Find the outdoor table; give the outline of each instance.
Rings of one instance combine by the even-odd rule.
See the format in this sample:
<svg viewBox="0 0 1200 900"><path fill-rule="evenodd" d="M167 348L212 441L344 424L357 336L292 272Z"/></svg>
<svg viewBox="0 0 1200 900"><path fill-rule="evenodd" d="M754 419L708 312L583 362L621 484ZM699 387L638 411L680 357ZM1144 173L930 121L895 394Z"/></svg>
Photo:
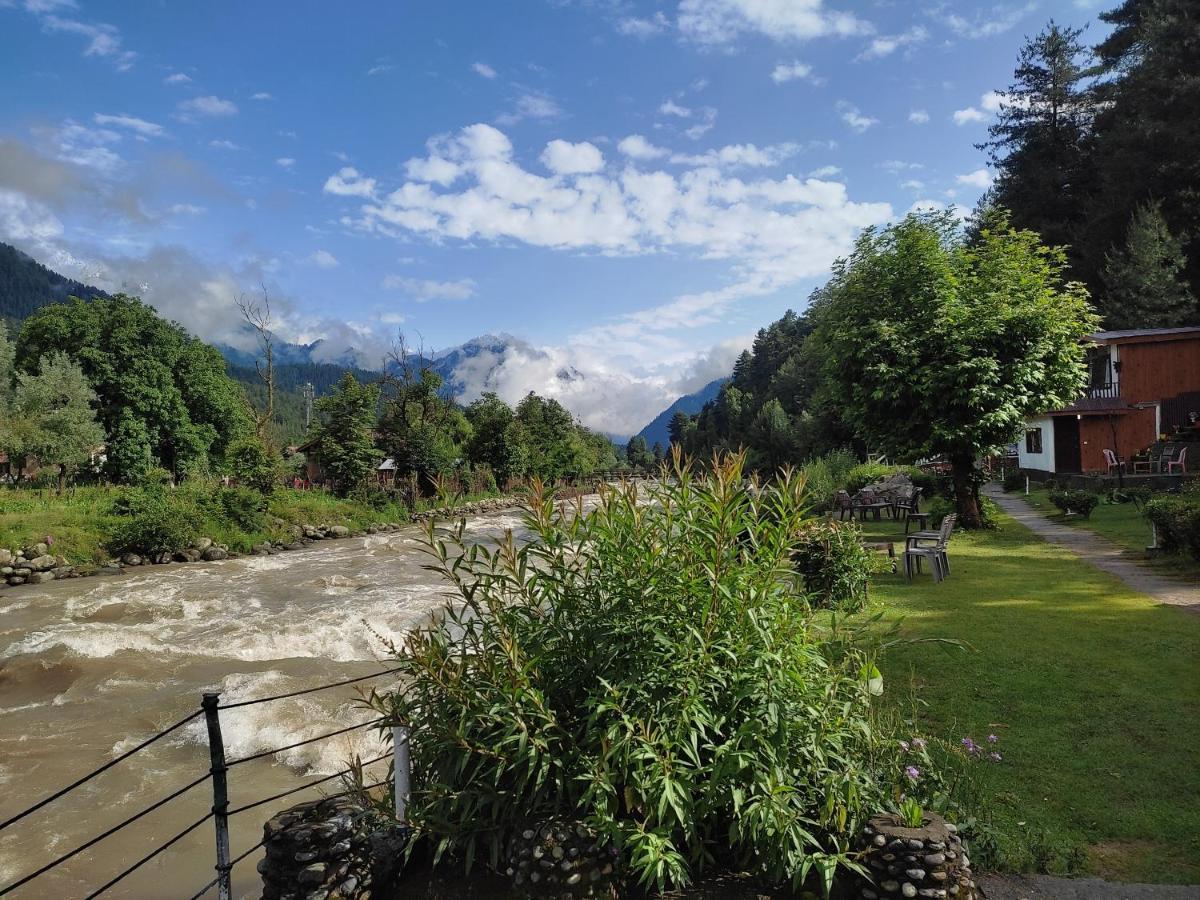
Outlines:
<svg viewBox="0 0 1200 900"><path fill-rule="evenodd" d="M918 531L926 531L930 514L927 512L909 512L905 518L905 534L908 535L910 522L915 519L918 520L920 526Z"/></svg>

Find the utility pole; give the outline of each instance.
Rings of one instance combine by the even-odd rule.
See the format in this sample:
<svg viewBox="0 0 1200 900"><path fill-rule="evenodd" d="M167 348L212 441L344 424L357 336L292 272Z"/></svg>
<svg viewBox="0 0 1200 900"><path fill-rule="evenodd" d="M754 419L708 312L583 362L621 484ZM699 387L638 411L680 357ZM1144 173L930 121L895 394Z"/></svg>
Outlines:
<svg viewBox="0 0 1200 900"><path fill-rule="evenodd" d="M310 429L312 416L313 404L315 393L314 387L312 383L306 383L303 387L303 395L305 403L305 434Z"/></svg>

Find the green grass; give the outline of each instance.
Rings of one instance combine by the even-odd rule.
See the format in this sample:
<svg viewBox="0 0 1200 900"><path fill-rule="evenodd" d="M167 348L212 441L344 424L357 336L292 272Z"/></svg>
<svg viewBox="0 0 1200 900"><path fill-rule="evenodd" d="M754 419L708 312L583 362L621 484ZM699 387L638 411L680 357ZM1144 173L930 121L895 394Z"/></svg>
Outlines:
<svg viewBox="0 0 1200 900"><path fill-rule="evenodd" d="M952 576L939 586L927 573L908 585L902 575L879 575L873 583L873 604L909 638L948 637L970 642L969 652L920 643L892 648L882 662L888 698L900 715L908 715L917 696L919 727L940 738L1000 734L1005 762L984 768L990 801L983 816L999 833L999 862L1003 868L1065 868L1074 846L1086 852L1083 869L1120 880L1200 884L1200 616L1157 604L1041 539L1003 515L1000 530L955 536L951 544ZM868 523L870 538L903 540L896 522Z"/></svg>
<svg viewBox="0 0 1200 900"><path fill-rule="evenodd" d="M128 489L117 487L89 486L68 489L61 497L52 489L0 489L0 547L15 549L53 537L52 551L74 564L98 564L112 556L103 545L120 518L111 513L112 504ZM322 491L300 491L282 488L272 496L268 512L270 516L282 521L260 530L246 531L227 521L208 519L202 523L202 534L239 552L247 552L252 545L287 536L286 524L342 525L357 531L373 523L409 521L409 510L399 503L391 503L378 510L365 503L338 498ZM198 485L179 488L181 492L203 492L206 487ZM438 504L431 500L418 505L418 510ZM464 502L480 498L484 495L459 498Z"/></svg>
<svg viewBox="0 0 1200 900"><path fill-rule="evenodd" d="M1022 492L1015 494L1056 522L1087 529L1123 548L1127 554L1159 574L1196 578L1200 578L1200 564L1183 554L1162 555L1151 558L1146 557L1145 548L1149 545L1151 537L1150 524L1135 504L1100 502L1087 519L1077 516L1065 516L1049 501L1049 492L1043 489L1033 489L1027 497Z"/></svg>

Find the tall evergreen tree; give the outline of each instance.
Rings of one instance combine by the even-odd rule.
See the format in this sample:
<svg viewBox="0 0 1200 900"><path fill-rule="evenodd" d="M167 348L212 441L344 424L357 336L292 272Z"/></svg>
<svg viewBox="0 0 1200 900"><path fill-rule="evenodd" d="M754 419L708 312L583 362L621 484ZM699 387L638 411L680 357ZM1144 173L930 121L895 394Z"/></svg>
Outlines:
<svg viewBox="0 0 1200 900"><path fill-rule="evenodd" d="M1010 210L1013 226L1034 231L1050 246L1070 245L1088 183L1087 146L1095 111L1087 83L1090 73L1088 56L1080 40L1082 30L1059 26L1052 21L1038 35L1027 40L1020 53L1013 84L1001 93L997 120L989 129L990 140L977 146L988 151L997 172L991 202Z"/></svg>
<svg viewBox="0 0 1200 900"><path fill-rule="evenodd" d="M1176 327L1200 323L1200 309L1183 276L1186 261L1180 240L1171 233L1156 204L1145 204L1137 210L1131 220L1125 245L1109 253L1103 278L1105 289L1101 306L1107 328Z"/></svg>
<svg viewBox="0 0 1200 900"><path fill-rule="evenodd" d="M330 395L320 398L315 404L320 419L314 429L313 441L315 450L337 493L344 495L364 483L379 463L380 455L374 444L373 431L376 423L379 388L375 385L359 383L352 374L346 373Z"/></svg>

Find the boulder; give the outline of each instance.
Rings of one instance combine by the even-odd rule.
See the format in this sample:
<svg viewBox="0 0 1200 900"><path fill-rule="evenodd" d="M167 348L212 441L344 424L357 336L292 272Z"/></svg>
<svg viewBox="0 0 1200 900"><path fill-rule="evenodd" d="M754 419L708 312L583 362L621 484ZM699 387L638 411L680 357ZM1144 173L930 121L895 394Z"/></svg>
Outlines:
<svg viewBox="0 0 1200 900"><path fill-rule="evenodd" d="M38 556L30 560L28 567L36 572L40 572L47 571L55 567L57 563L55 557L47 554Z"/></svg>
<svg viewBox="0 0 1200 900"><path fill-rule="evenodd" d="M227 551L217 546L211 544L202 552L202 559L206 561L217 561L227 559L228 555Z"/></svg>
<svg viewBox="0 0 1200 900"><path fill-rule="evenodd" d="M33 584L39 584L55 580L55 574L51 571L35 571L28 578L28 583Z"/></svg>
<svg viewBox="0 0 1200 900"><path fill-rule="evenodd" d="M135 553L127 553L122 555L120 559L121 563L127 566L138 566L142 564L142 557Z"/></svg>
<svg viewBox="0 0 1200 900"><path fill-rule="evenodd" d="M328 528L328 532L331 537L338 538L342 538L346 537L350 534L350 530L347 526L335 525Z"/></svg>
<svg viewBox="0 0 1200 900"><path fill-rule="evenodd" d="M200 538L195 543L195 549L202 552L212 546L214 542L211 538Z"/></svg>
<svg viewBox="0 0 1200 900"><path fill-rule="evenodd" d="M0 549L0 566L6 566L10 565L14 558L14 554L8 549Z"/></svg>

